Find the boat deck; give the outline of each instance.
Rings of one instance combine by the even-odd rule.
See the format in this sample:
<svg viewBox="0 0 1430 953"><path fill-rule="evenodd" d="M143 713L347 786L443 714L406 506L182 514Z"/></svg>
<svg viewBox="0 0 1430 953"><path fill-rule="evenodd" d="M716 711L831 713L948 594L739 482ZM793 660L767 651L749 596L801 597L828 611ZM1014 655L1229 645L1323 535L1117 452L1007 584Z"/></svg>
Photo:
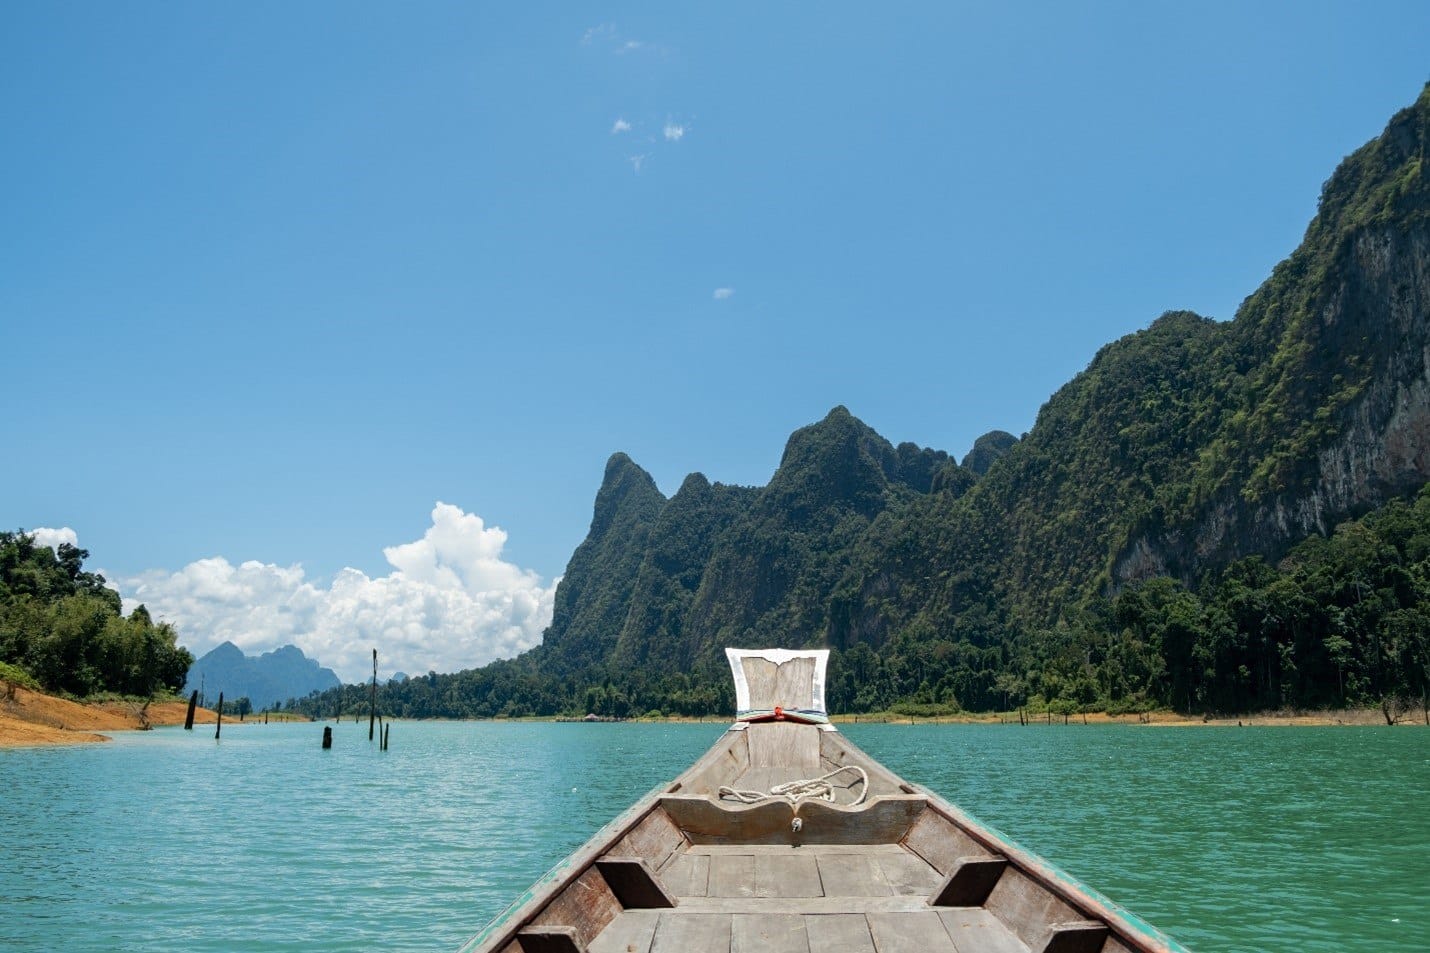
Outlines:
<svg viewBox="0 0 1430 953"><path fill-rule="evenodd" d="M926 861L900 844L852 845L693 845L675 854L658 875L664 888L679 902L673 909L625 910L590 943L589 953L900 953L1023 953L1029 950L997 917L982 907L930 910L927 898L943 878Z"/></svg>

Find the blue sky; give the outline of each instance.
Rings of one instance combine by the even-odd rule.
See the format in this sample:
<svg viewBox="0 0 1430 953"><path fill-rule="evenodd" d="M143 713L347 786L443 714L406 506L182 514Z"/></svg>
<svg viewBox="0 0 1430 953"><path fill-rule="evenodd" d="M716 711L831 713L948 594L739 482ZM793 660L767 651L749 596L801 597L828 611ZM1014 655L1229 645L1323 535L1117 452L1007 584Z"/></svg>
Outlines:
<svg viewBox="0 0 1430 953"><path fill-rule="evenodd" d="M355 3L132 4L11 2L0 7L0 329L11 405L0 431L11 462L0 470L0 526L68 528L131 597L145 578L200 648L212 641L214 596L189 606L156 582L204 560L292 569L321 594L346 566L376 583L406 571L383 550L425 539L466 585L550 586L584 533L606 456L624 449L669 493L694 469L724 483L765 483L789 433L842 403L886 436L963 454L981 432L1030 429L1040 404L1108 342L1180 307L1226 319L1303 234L1323 180L1430 79L1430 4L1414 3L715 5ZM440 546L469 529L482 544Z"/></svg>

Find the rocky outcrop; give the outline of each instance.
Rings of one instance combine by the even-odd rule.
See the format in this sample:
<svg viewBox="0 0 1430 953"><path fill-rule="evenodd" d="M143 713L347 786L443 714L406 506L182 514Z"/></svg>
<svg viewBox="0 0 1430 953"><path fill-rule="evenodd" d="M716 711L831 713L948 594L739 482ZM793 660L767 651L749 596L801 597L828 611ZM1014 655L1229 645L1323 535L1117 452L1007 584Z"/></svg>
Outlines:
<svg viewBox="0 0 1430 953"><path fill-rule="evenodd" d="M1018 442L1018 438L1004 431L994 430L979 437L961 463L962 467L981 477L987 473L991 466L1008 453Z"/></svg>
<svg viewBox="0 0 1430 953"><path fill-rule="evenodd" d="M542 649L550 653L554 665L582 666L606 658L612 650L628 610L630 595L644 556L651 527L667 502L650 475L625 454L617 452L608 459L587 537L573 554L556 592L553 621L544 636Z"/></svg>

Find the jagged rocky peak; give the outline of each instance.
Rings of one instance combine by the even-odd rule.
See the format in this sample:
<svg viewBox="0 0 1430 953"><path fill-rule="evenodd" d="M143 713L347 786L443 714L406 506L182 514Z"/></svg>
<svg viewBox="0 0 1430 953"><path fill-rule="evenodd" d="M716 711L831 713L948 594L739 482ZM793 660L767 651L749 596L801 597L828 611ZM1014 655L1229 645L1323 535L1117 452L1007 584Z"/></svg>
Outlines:
<svg viewBox="0 0 1430 953"><path fill-rule="evenodd" d="M807 463L825 463L837 461L842 451L850 450L870 452L878 458L893 456L893 446L851 413L845 406L837 405L822 420L795 430L788 439L780 464L780 471Z"/></svg>
<svg viewBox="0 0 1430 953"><path fill-rule="evenodd" d="M590 535L599 535L611 527L622 511L632 508L643 510L663 504L665 500L649 473L639 466L624 452L616 452L608 459L601 486L596 497Z"/></svg>
<svg viewBox="0 0 1430 953"><path fill-rule="evenodd" d="M241 661L246 658L244 652L231 641L226 641L210 651L206 657L218 661L232 662Z"/></svg>
<svg viewBox="0 0 1430 953"><path fill-rule="evenodd" d="M949 466L957 464L946 452L922 447L910 442L902 442L896 449L896 457L898 468L895 476L898 481L921 493L931 493L939 477Z"/></svg>
<svg viewBox="0 0 1430 953"><path fill-rule="evenodd" d="M788 440L780 465L767 488L766 501L788 511L797 520L834 508L849 508L872 515L880 507L883 493L898 468L894 447L842 406L836 406L823 420L795 431Z"/></svg>
<svg viewBox="0 0 1430 953"><path fill-rule="evenodd" d="M995 430L984 434L976 439L971 449L962 461L961 466L979 476L985 475L993 464L1004 456L1019 442L1016 436L1001 430Z"/></svg>
<svg viewBox="0 0 1430 953"><path fill-rule="evenodd" d="M883 492L893 483L902 484L922 493L930 492L935 479L949 461L948 454L906 442L896 447L841 405L834 407L824 419L795 431L787 443L780 466L768 487L782 496L792 493L808 495L825 503L842 502L867 512L879 508Z"/></svg>
<svg viewBox="0 0 1430 953"><path fill-rule="evenodd" d="M688 474L684 479L675 496L706 493L711 489L711 485L707 477L699 471Z"/></svg>

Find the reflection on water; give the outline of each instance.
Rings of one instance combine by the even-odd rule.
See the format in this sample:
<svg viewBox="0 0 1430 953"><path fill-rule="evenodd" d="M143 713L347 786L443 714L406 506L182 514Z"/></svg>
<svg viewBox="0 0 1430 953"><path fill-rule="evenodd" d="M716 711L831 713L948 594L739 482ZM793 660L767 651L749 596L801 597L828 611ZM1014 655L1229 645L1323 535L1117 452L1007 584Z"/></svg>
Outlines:
<svg viewBox="0 0 1430 953"><path fill-rule="evenodd" d="M648 789L678 773L717 739L723 725L398 723L385 755L368 743L365 723L336 725L334 750L323 753L319 725L227 725L223 739L172 729L118 735L113 744L0 752L0 950L453 950L557 860ZM1421 950L1430 927L1430 734L1416 729L1335 728L1199 729L849 725L845 733L896 772L938 791L1201 952L1294 949L1307 952Z"/></svg>

